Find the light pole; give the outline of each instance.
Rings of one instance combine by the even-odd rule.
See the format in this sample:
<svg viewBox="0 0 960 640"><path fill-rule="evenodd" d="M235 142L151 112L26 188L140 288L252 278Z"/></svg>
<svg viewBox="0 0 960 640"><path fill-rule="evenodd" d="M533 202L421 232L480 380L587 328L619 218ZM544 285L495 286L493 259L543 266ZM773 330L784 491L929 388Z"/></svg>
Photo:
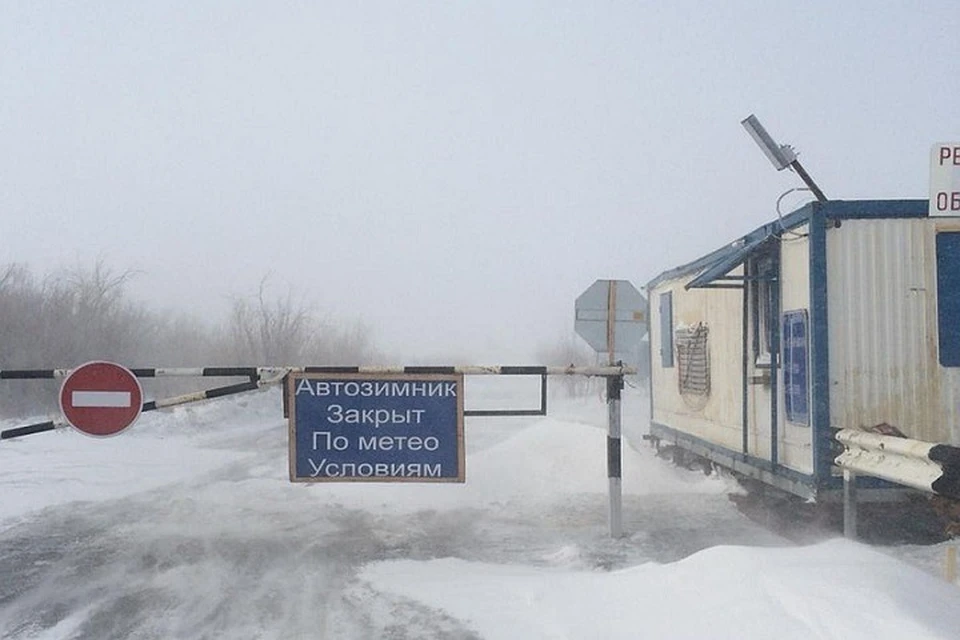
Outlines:
<svg viewBox="0 0 960 640"><path fill-rule="evenodd" d="M740 122L778 171L788 167L792 169L803 181L820 202L828 201L825 195L816 184L800 163L795 152L790 145L778 145L767 132L755 115L752 114Z"/></svg>

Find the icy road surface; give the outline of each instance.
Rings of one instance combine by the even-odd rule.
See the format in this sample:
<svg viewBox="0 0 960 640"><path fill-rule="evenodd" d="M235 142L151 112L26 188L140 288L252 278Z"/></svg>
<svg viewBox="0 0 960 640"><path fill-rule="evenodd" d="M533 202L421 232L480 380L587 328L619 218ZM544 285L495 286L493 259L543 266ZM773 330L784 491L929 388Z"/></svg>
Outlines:
<svg viewBox="0 0 960 640"><path fill-rule="evenodd" d="M277 390L145 416L122 436L97 441L66 430L0 443L0 637L7 639L169 639L673 637L762 637L763 624L781 625L783 637L944 637L960 626L960 591L933 577L936 550L907 550L926 573L874 550L841 541L795 549L789 542L742 516L726 496L737 489L732 480L672 467L644 446L624 448L624 540L611 541L607 534L605 408L599 398L553 403L549 419L467 419L467 484L289 484L287 477L287 434ZM626 394L624 428L635 444L644 428L644 397ZM830 590L877 611L852 619L824 596ZM716 545L767 547L738 550ZM758 622L743 626L744 615Z"/></svg>

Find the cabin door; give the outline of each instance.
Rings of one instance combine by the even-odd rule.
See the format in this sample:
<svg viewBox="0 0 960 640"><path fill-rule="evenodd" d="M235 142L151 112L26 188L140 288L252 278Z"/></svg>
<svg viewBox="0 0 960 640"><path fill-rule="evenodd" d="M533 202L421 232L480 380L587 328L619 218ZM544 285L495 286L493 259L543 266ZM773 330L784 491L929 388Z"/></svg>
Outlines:
<svg viewBox="0 0 960 640"><path fill-rule="evenodd" d="M751 277L748 286L748 334L750 338L748 346L748 370L747 454L769 460L771 456L771 404L775 386L778 336L779 298L779 289L776 278L777 266L773 252L758 257L748 262L748 270Z"/></svg>

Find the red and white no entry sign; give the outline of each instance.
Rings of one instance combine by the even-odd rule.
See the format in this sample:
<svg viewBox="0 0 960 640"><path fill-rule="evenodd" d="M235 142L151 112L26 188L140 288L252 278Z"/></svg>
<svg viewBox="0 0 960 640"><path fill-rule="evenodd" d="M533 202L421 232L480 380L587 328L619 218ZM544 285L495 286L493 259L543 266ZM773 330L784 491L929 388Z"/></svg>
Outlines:
<svg viewBox="0 0 960 640"><path fill-rule="evenodd" d="M143 394L139 380L130 370L118 364L102 361L93 361L76 368L64 379L59 396L61 410L68 423L83 433L93 436L107 436L116 435L134 423L141 413Z"/></svg>

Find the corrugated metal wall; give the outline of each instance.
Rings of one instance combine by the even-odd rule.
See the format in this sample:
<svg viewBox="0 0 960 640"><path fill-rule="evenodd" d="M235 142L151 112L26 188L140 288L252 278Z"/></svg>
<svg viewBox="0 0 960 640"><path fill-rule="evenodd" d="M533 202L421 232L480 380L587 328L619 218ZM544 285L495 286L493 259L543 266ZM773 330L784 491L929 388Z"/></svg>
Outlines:
<svg viewBox="0 0 960 640"><path fill-rule="evenodd" d="M959 442L958 371L940 368L937 355L935 221L928 219L885 219L881 220L844 220L841 227L827 231L829 335L830 345L831 421L835 427L850 428L866 427L885 422L897 427L910 437L933 442Z"/></svg>

